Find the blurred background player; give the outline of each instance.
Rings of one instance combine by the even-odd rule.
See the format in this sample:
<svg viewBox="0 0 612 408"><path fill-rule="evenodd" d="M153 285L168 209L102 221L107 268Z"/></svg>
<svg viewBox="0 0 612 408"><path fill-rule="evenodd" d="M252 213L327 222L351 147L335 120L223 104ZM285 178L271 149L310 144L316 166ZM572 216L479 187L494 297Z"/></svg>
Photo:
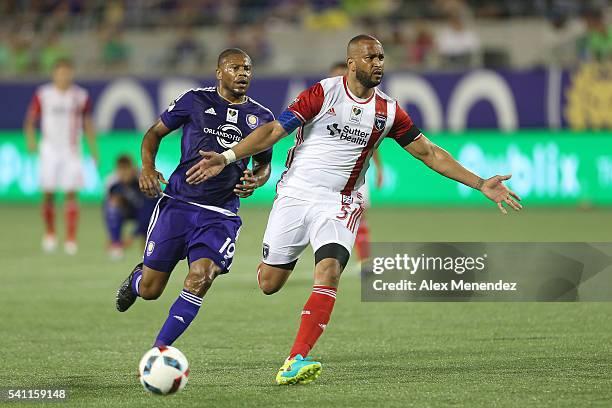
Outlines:
<svg viewBox="0 0 612 408"><path fill-rule="evenodd" d="M355 241L355 245L357 260L360 264L370 256L370 236L368 224L366 218L365 210L362 214ZM379 151L378 149L373 152L372 159L375 167L376 183L376 188L381 188L383 184L384 171L381 160ZM344 76L348 74L348 67L346 61L338 61L331 66L330 71L330 77L340 76ZM366 175L365 182L358 190L362 194L365 208L370 208L370 198L367 174Z"/></svg>
<svg viewBox="0 0 612 408"><path fill-rule="evenodd" d="M106 184L106 196L104 202L104 216L110 241L109 252L111 259L119 259L123 257L123 249L131 244L134 238L142 238L142 249L143 247L149 221L157 200L147 196L139 189L139 172L132 159L128 154L122 154L117 158L114 172L108 176ZM122 240L122 228L125 221L135 221L134 231L127 240Z"/></svg>
<svg viewBox="0 0 612 408"><path fill-rule="evenodd" d="M77 253L76 237L79 212L76 194L83 185L82 150L82 135L84 131L92 157L97 164L98 159L92 115L92 105L87 90L73 83L74 74L73 63L68 59L59 59L54 65L52 82L40 86L34 94L25 118L24 129L28 151L33 154L38 148L40 159L40 181L43 194L43 203L42 212L45 225L45 232L42 242L42 249L47 252L54 251L58 245L55 226L55 193L62 190L65 194L64 210L65 218L65 253L72 255ZM39 120L42 137L38 145L36 137L36 124Z"/></svg>
<svg viewBox="0 0 612 408"><path fill-rule="evenodd" d="M178 96L161 115L159 120L146 132L141 146L142 169L139 181L141 190L152 197L161 196L156 206L148 229L146 246L143 262L137 265L117 291L116 304L117 311L124 312L140 297L149 300L157 299L163 291L174 268L180 260L187 258L189 269L184 285L155 341L154 346L170 346L189 326L197 314L205 295L217 276L228 273L231 267L242 222L237 214L241 198L250 196L254 189L266 183L270 176L272 149L266 149L253 156L253 171L247 168L250 157L235 162L216 177L196 186L187 182L187 172L200 158L199 152L206 150L221 152L236 144L254 129L275 119L272 112L246 95L252 76L251 58L241 49L229 48L220 53L216 72L217 86L189 90ZM167 183L155 165L155 160L162 138L182 126L181 155L180 162ZM160 182L168 185L162 193Z"/></svg>

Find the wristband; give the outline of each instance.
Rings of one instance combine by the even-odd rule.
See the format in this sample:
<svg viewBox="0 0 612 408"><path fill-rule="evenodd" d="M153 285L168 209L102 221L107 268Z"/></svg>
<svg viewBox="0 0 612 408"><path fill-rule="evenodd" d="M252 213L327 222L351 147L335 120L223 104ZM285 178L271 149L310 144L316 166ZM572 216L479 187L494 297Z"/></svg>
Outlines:
<svg viewBox="0 0 612 408"><path fill-rule="evenodd" d="M227 165L236 161L236 156L232 149L229 149L220 154L225 157L226 161L226 165Z"/></svg>

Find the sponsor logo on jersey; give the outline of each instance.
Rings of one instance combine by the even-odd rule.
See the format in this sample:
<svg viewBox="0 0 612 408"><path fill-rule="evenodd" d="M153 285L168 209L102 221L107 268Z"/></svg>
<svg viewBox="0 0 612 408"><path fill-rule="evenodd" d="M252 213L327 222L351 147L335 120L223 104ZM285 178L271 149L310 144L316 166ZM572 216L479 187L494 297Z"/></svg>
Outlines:
<svg viewBox="0 0 612 408"><path fill-rule="evenodd" d="M370 133L357 128L353 128L348 125L346 125L341 129L337 123L332 124L327 126L327 130L330 132L330 136L338 136L340 140L345 140L366 147Z"/></svg>
<svg viewBox="0 0 612 408"><path fill-rule="evenodd" d="M243 137L242 133L238 127L234 125L228 124L224 124L215 129L210 128L206 127L202 129L204 133L209 134L216 136L218 144L227 149L228 149L236 145Z"/></svg>
<svg viewBox="0 0 612 408"><path fill-rule="evenodd" d="M216 115L216 112L213 107L209 107L211 108L206 109L204 112L208 114L215 115Z"/></svg>
<svg viewBox="0 0 612 408"><path fill-rule="evenodd" d="M336 113L334 107L332 107L325 113L332 116L336 116Z"/></svg>
<svg viewBox="0 0 612 408"><path fill-rule="evenodd" d="M149 241L147 245L147 249L146 252L147 256L150 256L154 250L155 246L155 242L153 241Z"/></svg>
<svg viewBox="0 0 612 408"><path fill-rule="evenodd" d="M269 249L270 249L268 244L264 243L262 249L262 255L264 260L268 258L269 254Z"/></svg>
<svg viewBox="0 0 612 408"><path fill-rule="evenodd" d="M375 116L375 120L374 124L375 128L379 131L381 131L385 128L386 122L386 116L377 113Z"/></svg>
<svg viewBox="0 0 612 408"><path fill-rule="evenodd" d="M362 116L363 112L363 108L353 105L351 109L351 113L349 118L349 122L354 123L360 123Z"/></svg>
<svg viewBox="0 0 612 408"><path fill-rule="evenodd" d="M254 129L258 126L259 122L259 118L256 115L252 114L248 114L246 117L246 122L248 126L252 129Z"/></svg>
<svg viewBox="0 0 612 408"><path fill-rule="evenodd" d="M237 123L238 119L238 111L237 109L229 108L227 110L226 121L232 123Z"/></svg>

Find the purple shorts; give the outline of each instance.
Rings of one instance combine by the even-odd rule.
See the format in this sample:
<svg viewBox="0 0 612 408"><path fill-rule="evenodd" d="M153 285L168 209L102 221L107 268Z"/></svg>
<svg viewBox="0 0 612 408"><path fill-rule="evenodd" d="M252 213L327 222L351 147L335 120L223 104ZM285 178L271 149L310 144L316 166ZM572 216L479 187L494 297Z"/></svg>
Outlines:
<svg viewBox="0 0 612 408"><path fill-rule="evenodd" d="M235 249L235 242L238 237L242 223L240 216L230 216L178 200L162 196L153 212L149 225L143 261L146 266L152 269L170 273L180 260L187 258L189 264L199 259L205 258L210 259L222 269L222 273L228 273L231 266Z"/></svg>

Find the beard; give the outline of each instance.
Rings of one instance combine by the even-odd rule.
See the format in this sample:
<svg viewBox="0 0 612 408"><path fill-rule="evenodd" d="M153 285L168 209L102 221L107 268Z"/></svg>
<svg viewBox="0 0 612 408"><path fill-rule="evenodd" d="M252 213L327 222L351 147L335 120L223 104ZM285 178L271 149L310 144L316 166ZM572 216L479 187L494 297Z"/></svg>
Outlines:
<svg viewBox="0 0 612 408"><path fill-rule="evenodd" d="M360 83L363 86L367 88L373 88L379 85L382 79L382 75L380 80L374 80L370 74L368 72L357 69L355 73L356 73L356 78Z"/></svg>

